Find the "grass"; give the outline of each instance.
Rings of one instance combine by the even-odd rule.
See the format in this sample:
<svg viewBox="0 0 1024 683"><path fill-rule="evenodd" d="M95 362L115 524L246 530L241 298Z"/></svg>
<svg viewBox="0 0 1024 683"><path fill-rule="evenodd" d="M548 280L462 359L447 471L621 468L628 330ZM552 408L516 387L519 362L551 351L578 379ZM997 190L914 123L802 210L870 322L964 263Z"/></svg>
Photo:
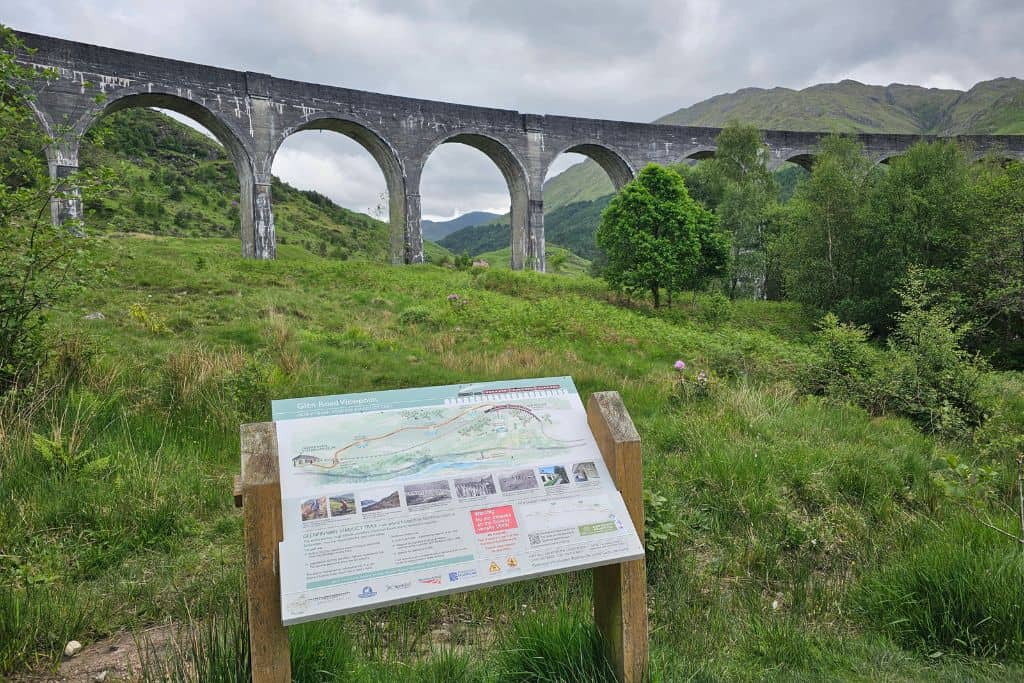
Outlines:
<svg viewBox="0 0 1024 683"><path fill-rule="evenodd" d="M105 280L53 317L54 335L77 341L65 354L66 382L27 405L0 414L0 672L54 667L66 638L91 642L114 632L172 620L184 627L174 665L229 680L244 650L244 614L238 612L242 556L241 519L231 503L231 477L238 472L238 423L269 418L268 399L479 380L571 374L582 392L620 390L643 438L646 486L669 500L662 519L678 532L649 557L652 674L655 680L1001 680L1022 678L1020 559L1012 541L987 533L979 518L1003 523L1010 494L1013 437L1024 431L1024 402L1018 373L992 376L1003 396L994 421L971 440L953 443L921 434L910 423L800 393L798 377L814 356L811 322L794 306L687 296L666 310L620 300L596 280L487 269L463 272L433 266L401 267L325 259L286 243L275 262L243 262L233 239L103 238L99 247ZM590 579L586 572L480 590L292 628L295 680L427 681L594 680L604 674L589 625ZM673 401L676 358L713 374L707 399ZM81 319L102 310L105 320Z"/></svg>

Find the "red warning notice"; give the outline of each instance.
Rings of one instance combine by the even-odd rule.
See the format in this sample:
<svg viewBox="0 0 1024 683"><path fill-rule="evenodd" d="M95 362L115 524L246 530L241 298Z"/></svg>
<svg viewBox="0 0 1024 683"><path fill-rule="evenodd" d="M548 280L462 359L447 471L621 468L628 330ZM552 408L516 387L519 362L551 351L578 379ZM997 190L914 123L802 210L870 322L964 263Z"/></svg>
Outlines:
<svg viewBox="0 0 1024 683"><path fill-rule="evenodd" d="M470 511L474 530L478 534L518 528L518 526L512 505L503 506Z"/></svg>

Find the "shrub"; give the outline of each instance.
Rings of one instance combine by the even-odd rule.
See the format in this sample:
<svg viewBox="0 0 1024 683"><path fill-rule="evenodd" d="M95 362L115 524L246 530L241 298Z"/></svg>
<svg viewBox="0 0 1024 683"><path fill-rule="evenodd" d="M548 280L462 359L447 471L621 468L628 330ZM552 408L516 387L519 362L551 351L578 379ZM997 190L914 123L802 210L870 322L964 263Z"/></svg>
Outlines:
<svg viewBox="0 0 1024 683"><path fill-rule="evenodd" d="M867 342L868 329L840 323L835 315L829 314L821 321L815 346L820 360L806 372L805 383L810 392L836 397L862 406L873 414L894 413L907 417L924 430L953 437L959 436L983 423L988 416L988 399L982 387L986 368L980 359L968 353L961 345L968 329L956 324L949 309L931 303L919 276L911 270L906 286L899 291L904 310L897 315L895 328L886 352L877 351Z"/></svg>
<svg viewBox="0 0 1024 683"><path fill-rule="evenodd" d="M251 358L238 370L231 375L228 381L228 386L240 419L245 422L256 422L269 419L270 413L271 376L273 371L273 367L259 358Z"/></svg>
<svg viewBox="0 0 1024 683"><path fill-rule="evenodd" d="M893 397L898 409L928 431L955 435L978 426L986 419L988 410L981 386L985 364L964 349L962 342L970 329L954 323L952 309L939 305L931 305L920 275L912 270L906 284L899 292L904 310L897 315L895 329L889 343L897 359L896 385L898 393Z"/></svg>
<svg viewBox="0 0 1024 683"><path fill-rule="evenodd" d="M430 309L424 306L412 306L402 311L399 315L398 319L401 324L406 326L413 325L428 325L434 323L434 317Z"/></svg>
<svg viewBox="0 0 1024 683"><path fill-rule="evenodd" d="M644 511L644 544L648 553L658 553L669 542L678 536L675 523L670 521L671 517L669 502L667 498L650 489L644 489L643 493Z"/></svg>
<svg viewBox="0 0 1024 683"><path fill-rule="evenodd" d="M818 332L814 344L819 360L807 368L804 379L805 387L812 393L832 396L861 405L874 413L873 389L879 353L868 342L869 328L840 323L836 315L829 313L817 325Z"/></svg>

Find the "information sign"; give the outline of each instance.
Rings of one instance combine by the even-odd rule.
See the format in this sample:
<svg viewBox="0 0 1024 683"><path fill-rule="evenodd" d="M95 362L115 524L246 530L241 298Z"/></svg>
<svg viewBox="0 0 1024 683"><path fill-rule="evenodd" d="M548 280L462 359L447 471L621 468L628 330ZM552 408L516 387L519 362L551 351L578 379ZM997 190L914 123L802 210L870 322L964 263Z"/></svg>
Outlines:
<svg viewBox="0 0 1024 683"><path fill-rule="evenodd" d="M273 417L277 426L283 529L280 556L282 619L286 625L510 581L642 558L643 547L590 431L582 403L570 376L273 401Z"/></svg>

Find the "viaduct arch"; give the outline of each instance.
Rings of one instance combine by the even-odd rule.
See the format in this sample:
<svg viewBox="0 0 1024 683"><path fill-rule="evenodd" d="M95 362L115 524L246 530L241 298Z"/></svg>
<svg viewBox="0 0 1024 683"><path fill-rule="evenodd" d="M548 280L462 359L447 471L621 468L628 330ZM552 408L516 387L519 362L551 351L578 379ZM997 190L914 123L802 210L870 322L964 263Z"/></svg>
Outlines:
<svg viewBox="0 0 1024 683"><path fill-rule="evenodd" d="M69 131L46 153L54 178L67 177L78 168L78 140L99 116L130 106L156 106L180 112L207 127L229 151L240 180L242 256L267 260L277 255L271 192L271 167L279 146L288 136L301 130L324 129L347 135L365 147L380 166L387 184L391 225L390 250L393 263L423 262L419 184L424 163L438 145L451 142L475 146L495 162L508 184L512 210L512 268L545 270L542 181L553 160L564 151L584 154L600 164L618 189L649 163L667 164L713 156L719 128L636 123L562 116L525 114L515 111L408 98L283 79L260 73L236 71L108 48L18 31L17 35L32 52L21 56L21 61L40 70L53 69L58 78L38 81L32 106L43 128L52 135L59 129ZM772 168L790 161L809 167L824 133L764 130ZM867 154L880 162L899 154L921 139L934 140L935 136L888 134L858 134ZM1024 159L1024 136L957 136L976 154L996 153L1007 159ZM72 195L53 206L55 223L81 216L80 200Z"/></svg>

